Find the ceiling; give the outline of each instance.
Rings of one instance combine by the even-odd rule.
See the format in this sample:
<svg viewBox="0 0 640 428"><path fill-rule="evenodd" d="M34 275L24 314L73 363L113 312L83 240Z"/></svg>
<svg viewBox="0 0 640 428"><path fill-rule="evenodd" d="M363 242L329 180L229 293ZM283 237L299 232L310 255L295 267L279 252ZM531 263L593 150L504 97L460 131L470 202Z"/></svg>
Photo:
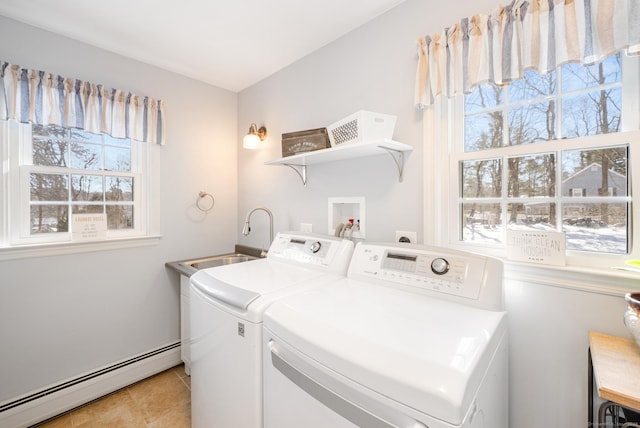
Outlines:
<svg viewBox="0 0 640 428"><path fill-rule="evenodd" d="M0 14L107 50L235 92L243 90L401 3L406 0L325 0L319 1L287 0L20 0L0 0Z"/></svg>

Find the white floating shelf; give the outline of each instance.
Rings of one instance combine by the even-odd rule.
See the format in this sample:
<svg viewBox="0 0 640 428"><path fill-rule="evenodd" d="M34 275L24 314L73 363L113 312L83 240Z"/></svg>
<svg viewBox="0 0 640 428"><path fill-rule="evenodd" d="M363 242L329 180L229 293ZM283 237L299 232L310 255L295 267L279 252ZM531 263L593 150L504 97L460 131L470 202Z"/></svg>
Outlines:
<svg viewBox="0 0 640 428"><path fill-rule="evenodd" d="M316 164L332 162L364 157L388 154L392 156L398 168L399 174L399 181L402 183L405 154L410 154L413 150L412 146L389 139L378 140L342 145L325 149L318 150L277 159L265 162L266 165L282 165L290 167L297 172L306 187L307 177L307 166Z"/></svg>

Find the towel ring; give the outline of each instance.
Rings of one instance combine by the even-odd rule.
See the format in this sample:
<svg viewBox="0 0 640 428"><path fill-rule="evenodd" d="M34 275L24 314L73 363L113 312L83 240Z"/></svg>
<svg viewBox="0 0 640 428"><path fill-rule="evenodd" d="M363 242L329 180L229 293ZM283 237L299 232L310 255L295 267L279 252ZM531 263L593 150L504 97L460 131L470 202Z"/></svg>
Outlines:
<svg viewBox="0 0 640 428"><path fill-rule="evenodd" d="M206 213L208 212L214 207L215 203L215 198L210 193L202 191L200 191L196 203L197 208L201 211ZM210 199L210 203L205 204L203 201L205 199Z"/></svg>

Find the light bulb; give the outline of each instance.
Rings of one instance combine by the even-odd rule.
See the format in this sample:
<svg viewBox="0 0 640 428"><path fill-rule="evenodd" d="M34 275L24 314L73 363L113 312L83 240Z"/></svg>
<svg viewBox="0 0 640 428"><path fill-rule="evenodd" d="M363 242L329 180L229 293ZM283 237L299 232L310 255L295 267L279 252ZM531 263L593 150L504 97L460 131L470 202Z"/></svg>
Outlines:
<svg viewBox="0 0 640 428"><path fill-rule="evenodd" d="M246 149L257 149L260 142L260 137L256 134L248 134L244 136L243 141L243 147Z"/></svg>

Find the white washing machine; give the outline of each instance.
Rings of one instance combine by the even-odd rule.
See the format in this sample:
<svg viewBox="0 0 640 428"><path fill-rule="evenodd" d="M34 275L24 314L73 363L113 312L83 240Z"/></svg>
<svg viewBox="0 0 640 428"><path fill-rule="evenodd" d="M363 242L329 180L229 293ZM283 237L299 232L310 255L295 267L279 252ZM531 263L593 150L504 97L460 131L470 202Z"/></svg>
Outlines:
<svg viewBox="0 0 640 428"><path fill-rule="evenodd" d="M263 355L265 428L345 428L349 427L386 428L396 427L427 428L508 428L508 370L506 314L503 309L502 286L503 265L500 261L482 256L433 247L361 243L356 246L347 276L329 285L314 289L277 301L264 314Z"/></svg>
<svg viewBox="0 0 640 428"><path fill-rule="evenodd" d="M196 428L257 428L263 426L262 395L262 316L265 309L276 300L306 288L321 285L345 276L353 250L353 242L326 236L297 234L293 233L278 233L271 246L266 258L242 263L201 270L192 276L190 282L191 359L191 408L192 426Z"/></svg>

